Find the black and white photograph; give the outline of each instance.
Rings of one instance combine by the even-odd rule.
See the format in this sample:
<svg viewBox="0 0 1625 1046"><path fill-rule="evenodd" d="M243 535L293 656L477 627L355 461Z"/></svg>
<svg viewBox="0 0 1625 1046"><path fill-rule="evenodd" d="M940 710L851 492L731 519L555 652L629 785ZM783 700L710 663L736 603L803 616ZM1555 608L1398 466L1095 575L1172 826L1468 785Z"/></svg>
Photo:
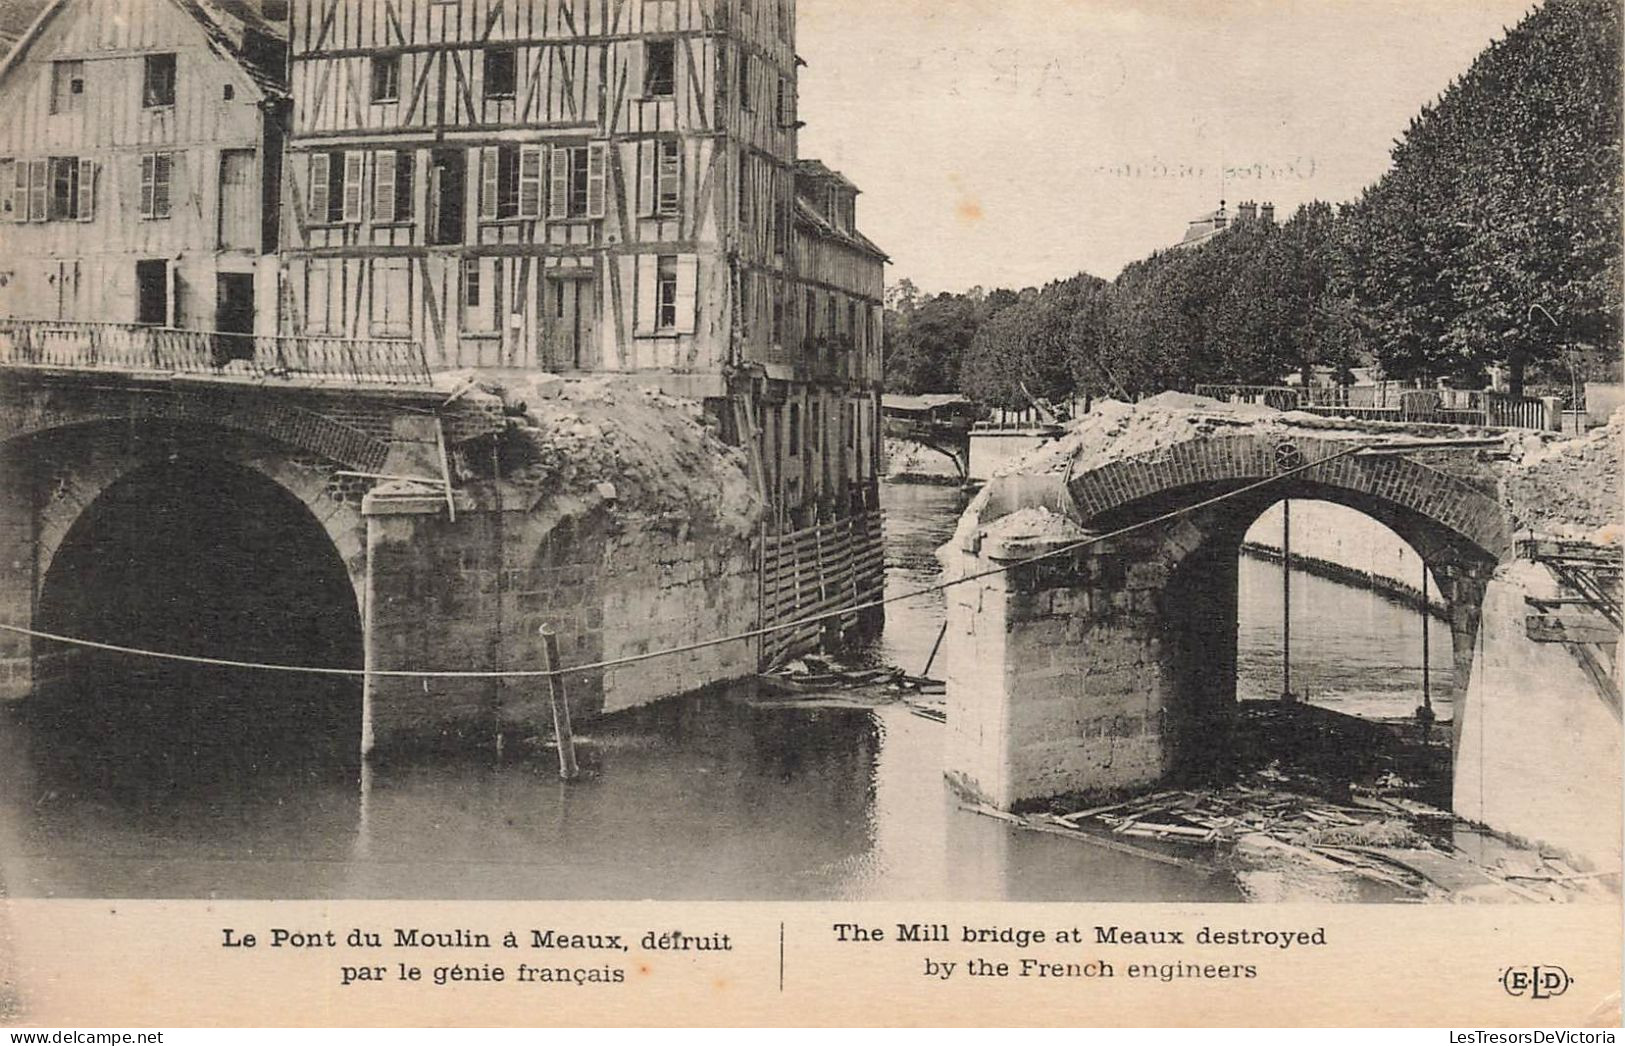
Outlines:
<svg viewBox="0 0 1625 1046"><path fill-rule="evenodd" d="M0 900L338 901L1175 902L1185 904L1588 905L1617 922L1621 885L1621 0L939 0L0 0Z"/></svg>

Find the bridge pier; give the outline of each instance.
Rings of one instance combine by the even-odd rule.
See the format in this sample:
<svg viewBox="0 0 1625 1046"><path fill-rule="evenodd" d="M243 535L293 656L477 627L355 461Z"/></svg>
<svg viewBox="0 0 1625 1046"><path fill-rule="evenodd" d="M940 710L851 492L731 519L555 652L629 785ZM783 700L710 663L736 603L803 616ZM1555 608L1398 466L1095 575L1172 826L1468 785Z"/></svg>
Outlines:
<svg viewBox="0 0 1625 1046"><path fill-rule="evenodd" d="M1062 794L1113 793L1149 787L1223 755L1235 702L1235 561L1206 563L1199 532L1189 526L1158 529L1021 565L948 591L949 778L960 790L1006 810ZM949 578L994 569L1062 549L1090 535L1073 520L1047 509L1030 509L1000 518L984 532L964 534L941 552ZM1211 582L1187 600L1164 600L1179 571L1200 557ZM1170 546L1187 554L1169 557Z"/></svg>
<svg viewBox="0 0 1625 1046"><path fill-rule="evenodd" d="M32 627L36 586L37 543L36 494L33 463L19 443L0 441L0 622L26 627ZM0 701L16 701L26 697L33 689L33 661L32 642L28 637L10 633L0 633Z"/></svg>

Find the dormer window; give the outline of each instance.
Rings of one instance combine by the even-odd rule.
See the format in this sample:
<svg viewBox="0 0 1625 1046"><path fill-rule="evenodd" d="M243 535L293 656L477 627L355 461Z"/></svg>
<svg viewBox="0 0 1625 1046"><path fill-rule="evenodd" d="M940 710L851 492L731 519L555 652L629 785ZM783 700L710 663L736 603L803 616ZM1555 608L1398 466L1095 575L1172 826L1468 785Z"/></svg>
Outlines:
<svg viewBox="0 0 1625 1046"><path fill-rule="evenodd" d="M143 96L143 107L150 108L172 106L175 102L176 67L176 55L172 53L147 55L144 61Z"/></svg>

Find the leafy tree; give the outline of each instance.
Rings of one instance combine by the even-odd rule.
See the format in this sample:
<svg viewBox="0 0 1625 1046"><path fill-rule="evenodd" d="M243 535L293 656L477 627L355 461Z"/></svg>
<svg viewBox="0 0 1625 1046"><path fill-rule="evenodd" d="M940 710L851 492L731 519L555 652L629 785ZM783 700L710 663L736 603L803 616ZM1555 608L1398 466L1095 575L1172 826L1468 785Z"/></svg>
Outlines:
<svg viewBox="0 0 1625 1046"><path fill-rule="evenodd" d="M1345 215L1350 278L1362 326L1370 335L1386 371L1395 376L1448 376L1476 383L1489 363L1508 362L1515 391L1519 391L1526 363L1558 357L1568 345L1613 345L1620 339L1621 219L1620 6L1618 0L1550 0L1478 56L1470 69L1415 119L1393 150L1393 166Z"/></svg>

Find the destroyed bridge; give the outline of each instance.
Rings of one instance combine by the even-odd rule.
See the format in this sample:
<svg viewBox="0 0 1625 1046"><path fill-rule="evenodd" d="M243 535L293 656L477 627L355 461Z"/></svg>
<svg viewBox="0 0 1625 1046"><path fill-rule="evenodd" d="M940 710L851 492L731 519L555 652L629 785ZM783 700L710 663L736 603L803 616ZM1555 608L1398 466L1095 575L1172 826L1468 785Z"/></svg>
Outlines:
<svg viewBox="0 0 1625 1046"><path fill-rule="evenodd" d="M1008 811L1056 797L1123 794L1176 779L1224 758L1237 701L1238 559L1243 536L1266 508L1285 499L1319 499L1352 508L1388 526L1421 556L1448 607L1454 657L1455 813L1581 855L1617 855L1619 742L1619 420L1583 439L1568 440L1526 429L1355 420L1168 393L1132 406L1108 401L1069 427L1067 434L993 479L966 509L954 538L940 551L948 580L963 579L948 594L948 775L974 797Z"/></svg>

